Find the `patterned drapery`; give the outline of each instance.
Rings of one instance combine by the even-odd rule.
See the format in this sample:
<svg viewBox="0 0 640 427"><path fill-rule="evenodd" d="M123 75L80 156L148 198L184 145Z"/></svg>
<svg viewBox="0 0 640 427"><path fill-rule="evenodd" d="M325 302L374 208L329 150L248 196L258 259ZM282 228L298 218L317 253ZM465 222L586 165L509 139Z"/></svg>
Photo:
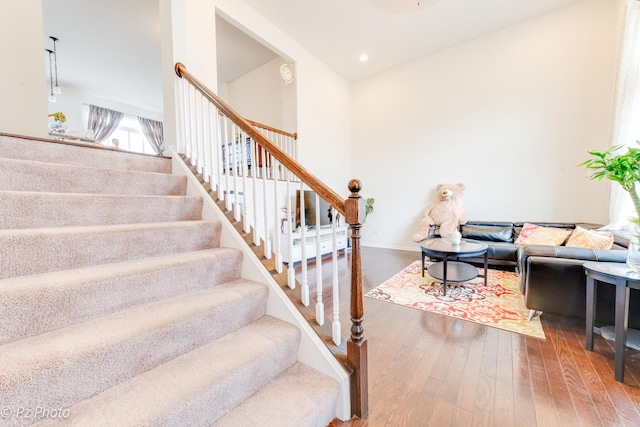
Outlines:
<svg viewBox="0 0 640 427"><path fill-rule="evenodd" d="M93 131L94 139L99 142L105 140L111 133L117 129L124 115L124 113L93 105L89 105L88 129Z"/></svg>
<svg viewBox="0 0 640 427"><path fill-rule="evenodd" d="M163 123L153 120L141 117L138 117L138 120L145 138L149 141L156 153L156 154L161 155L163 151L164 134L163 131Z"/></svg>

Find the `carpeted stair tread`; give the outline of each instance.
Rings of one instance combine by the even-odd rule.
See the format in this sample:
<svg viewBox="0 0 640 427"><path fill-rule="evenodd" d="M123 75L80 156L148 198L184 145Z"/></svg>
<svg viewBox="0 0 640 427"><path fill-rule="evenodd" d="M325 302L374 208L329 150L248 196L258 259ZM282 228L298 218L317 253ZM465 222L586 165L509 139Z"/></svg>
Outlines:
<svg viewBox="0 0 640 427"><path fill-rule="evenodd" d="M32 229L0 230L0 279L10 277L56 271L142 258L219 247L221 226L220 221L206 221L199 220L157 223L105 225Z"/></svg>
<svg viewBox="0 0 640 427"><path fill-rule="evenodd" d="M0 414L0 425L150 426L243 425L326 425L336 417L337 382L298 362L301 334L298 327L265 314L273 291L268 285L243 278L243 250L220 247L222 224L216 220L202 220L203 198L187 196L187 177L172 174L172 159L134 154L89 144L63 143L0 134L0 314L0 407L11 409L12 415ZM16 416L18 408L67 410L62 418L38 419Z"/></svg>
<svg viewBox="0 0 640 427"><path fill-rule="evenodd" d="M207 289L125 311L4 345L0 347L0 402L10 402L17 407L33 408L40 407L65 407L125 380L226 335L264 316L268 292L267 285L245 280L239 280Z"/></svg>
<svg viewBox="0 0 640 427"><path fill-rule="evenodd" d="M145 171L146 172L171 173L171 159L169 158L132 153L107 149L90 144L78 144L22 138L5 135L0 135L0 157L83 166L96 167L103 167L106 163L113 169Z"/></svg>
<svg viewBox="0 0 640 427"><path fill-rule="evenodd" d="M163 196L129 195L62 193L15 191L0 191L0 229L30 228L139 223L190 220L201 219L202 205L202 198L194 196Z"/></svg>
<svg viewBox="0 0 640 427"><path fill-rule="evenodd" d="M296 362L300 332L295 326L269 316L265 316L221 338L129 379L69 408L69 417L61 423L56 420L46 420L37 425L94 426L204 426L212 423ZM289 401L286 405L296 405L295 401ZM256 426L262 426L267 424L257 422Z"/></svg>
<svg viewBox="0 0 640 427"><path fill-rule="evenodd" d="M240 278L242 251L230 248L214 248L197 251L47 273L16 277L0 280L0 313L12 313L0 323L0 344L6 343L85 321L107 314L210 287Z"/></svg>
<svg viewBox="0 0 640 427"><path fill-rule="evenodd" d="M121 194L168 195L184 195L186 191L186 177L161 173L110 169L10 159L0 157L0 190L53 192L70 193Z"/></svg>
<svg viewBox="0 0 640 427"><path fill-rule="evenodd" d="M298 427L326 427L335 417L335 408L339 391L339 385L335 380L302 363L298 362L286 370L264 387L251 396L212 425L216 427L259 426Z"/></svg>

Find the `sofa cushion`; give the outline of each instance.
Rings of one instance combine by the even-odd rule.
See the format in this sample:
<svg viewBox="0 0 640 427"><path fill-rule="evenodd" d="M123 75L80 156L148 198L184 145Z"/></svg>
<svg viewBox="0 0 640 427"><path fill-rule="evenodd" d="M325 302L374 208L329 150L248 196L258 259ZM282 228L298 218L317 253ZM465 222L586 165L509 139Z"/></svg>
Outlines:
<svg viewBox="0 0 640 427"><path fill-rule="evenodd" d="M532 244L537 245L547 245L558 246L563 244L572 232L572 230L567 228L546 227L529 223L525 223L515 243L522 245L528 245Z"/></svg>
<svg viewBox="0 0 640 427"><path fill-rule="evenodd" d="M583 263L587 261L606 262L626 262L626 251L614 250L606 250L560 246L538 245L527 245L521 247L518 256L520 262L526 261L528 257L543 257L561 259L568 259L581 260Z"/></svg>
<svg viewBox="0 0 640 427"><path fill-rule="evenodd" d="M513 242L513 227L509 226L485 225L461 225L461 231L462 237L465 238L484 241L501 242Z"/></svg>
<svg viewBox="0 0 640 427"><path fill-rule="evenodd" d="M571 247L601 249L611 249L614 242L614 236L612 232L592 230L587 230L577 225L564 246Z"/></svg>

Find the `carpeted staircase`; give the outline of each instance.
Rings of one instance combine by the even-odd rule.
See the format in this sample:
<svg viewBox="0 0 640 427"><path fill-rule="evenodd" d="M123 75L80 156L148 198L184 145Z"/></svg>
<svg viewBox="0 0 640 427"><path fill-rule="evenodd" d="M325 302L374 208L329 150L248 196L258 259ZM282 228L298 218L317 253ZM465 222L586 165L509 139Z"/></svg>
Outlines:
<svg viewBox="0 0 640 427"><path fill-rule="evenodd" d="M220 246L221 223L201 220L202 199L186 195L186 177L171 175L171 160L79 145L0 136L0 362L0 425L155 426L326 426L335 416L338 385L334 380L297 361L300 336L298 328L266 314L268 286L241 278L242 252Z"/></svg>

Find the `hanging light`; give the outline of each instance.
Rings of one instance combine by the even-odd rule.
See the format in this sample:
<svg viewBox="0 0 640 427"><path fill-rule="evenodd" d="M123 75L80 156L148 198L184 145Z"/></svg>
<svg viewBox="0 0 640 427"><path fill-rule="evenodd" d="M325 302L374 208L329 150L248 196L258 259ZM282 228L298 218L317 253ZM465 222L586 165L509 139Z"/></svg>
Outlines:
<svg viewBox="0 0 640 427"><path fill-rule="evenodd" d="M45 49L49 54L49 61L50 65L49 70L50 70L49 74L50 86L50 93L48 98L49 102L55 103L57 100L54 94L53 77L53 51L50 49Z"/></svg>
<svg viewBox="0 0 640 427"><path fill-rule="evenodd" d="M55 83L53 88L53 92L56 94L61 94L62 92L61 88L58 83L58 77L57 56L57 52L56 43L59 39L53 36L48 37L53 40L53 46L54 68L54 79Z"/></svg>

